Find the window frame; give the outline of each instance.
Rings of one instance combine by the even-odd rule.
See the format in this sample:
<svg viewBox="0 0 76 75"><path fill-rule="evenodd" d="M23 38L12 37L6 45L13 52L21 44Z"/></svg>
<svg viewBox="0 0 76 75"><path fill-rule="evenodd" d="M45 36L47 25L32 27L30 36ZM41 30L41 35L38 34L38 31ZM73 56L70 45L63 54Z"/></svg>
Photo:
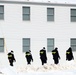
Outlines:
<svg viewBox="0 0 76 75"><path fill-rule="evenodd" d="M54 15L55 9L53 8L47 7L47 22L53 22L54 20L54 19L55 13ZM53 13L52 14L48 14L48 10L49 12L48 8L49 9L53 10ZM53 21L52 19L48 20L49 16L51 17L49 18L53 17Z"/></svg>
<svg viewBox="0 0 76 75"><path fill-rule="evenodd" d="M3 7L3 11L1 13L0 11L0 15L2 15L2 19L1 17L0 20L4 20L4 5L0 5L0 7Z"/></svg>
<svg viewBox="0 0 76 75"><path fill-rule="evenodd" d="M76 40L76 38L71 38L70 41L70 47L71 47L73 52L74 51L76 51L76 50L73 50L72 46L73 47L76 47L76 44L72 44L72 40Z"/></svg>
<svg viewBox="0 0 76 75"><path fill-rule="evenodd" d="M70 9L71 21L72 22L76 22L74 19L74 21L71 19L75 17L76 18L76 14L75 16L72 14L72 11L75 10L76 12L76 9L73 9L74 8Z"/></svg>
<svg viewBox="0 0 76 75"><path fill-rule="evenodd" d="M55 39L53 38L47 38L47 52L51 52L54 48L55 44L54 45ZM48 45L48 40L53 40L53 45L49 44L51 45ZM48 47L53 47L53 49L52 50L48 50Z"/></svg>
<svg viewBox="0 0 76 75"><path fill-rule="evenodd" d="M30 14L31 16L30 11L31 11L30 8L31 10L30 6L23 6L22 9L22 20L25 21L30 21ZM25 8L29 8L29 13L24 13L24 9L27 9ZM29 19L24 19L24 16L27 16L25 15L29 16Z"/></svg>
<svg viewBox="0 0 76 75"><path fill-rule="evenodd" d="M23 43L22 48L23 46L23 52L29 51L30 49L30 38L24 38L22 39ZM29 40L29 45L24 45L24 40ZM29 49L28 50L24 50L24 47L29 47Z"/></svg>
<svg viewBox="0 0 76 75"><path fill-rule="evenodd" d="M4 38L0 38L1 41L2 39L3 43L2 46L0 43L0 47L3 47L3 50L0 51L0 53L3 52L4 52L4 42Z"/></svg>

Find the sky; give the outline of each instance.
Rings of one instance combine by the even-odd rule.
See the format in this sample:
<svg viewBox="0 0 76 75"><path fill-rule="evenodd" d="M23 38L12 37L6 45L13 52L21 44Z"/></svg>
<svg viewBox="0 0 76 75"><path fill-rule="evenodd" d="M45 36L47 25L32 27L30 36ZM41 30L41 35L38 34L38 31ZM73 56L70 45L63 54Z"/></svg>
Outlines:
<svg viewBox="0 0 76 75"><path fill-rule="evenodd" d="M30 1L43 2L48 2L49 1L53 3L72 3L76 4L76 0L10 0L13 1ZM8 1L8 0L4 0L6 1ZM1 0L3 1L5 1L3 0Z"/></svg>

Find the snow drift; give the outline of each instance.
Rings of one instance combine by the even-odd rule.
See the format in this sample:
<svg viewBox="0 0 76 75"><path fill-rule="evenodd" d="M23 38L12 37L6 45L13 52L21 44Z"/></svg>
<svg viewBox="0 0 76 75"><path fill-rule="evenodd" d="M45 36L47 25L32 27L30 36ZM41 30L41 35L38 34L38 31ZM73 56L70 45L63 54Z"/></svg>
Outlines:
<svg viewBox="0 0 76 75"><path fill-rule="evenodd" d="M1 70L0 70L2 73L0 75L25 75L25 74L29 75L33 74L31 75L43 75L41 74L48 75L62 75L60 74L65 75L76 75L76 63L72 61L71 62L67 62L64 64L57 64L59 65L52 64L48 65L50 64L46 64L43 66L38 66L40 67L33 65L35 66L31 65L28 65L24 67L24 66L19 67L21 66L17 67L19 66L9 67L11 66L1 68Z"/></svg>

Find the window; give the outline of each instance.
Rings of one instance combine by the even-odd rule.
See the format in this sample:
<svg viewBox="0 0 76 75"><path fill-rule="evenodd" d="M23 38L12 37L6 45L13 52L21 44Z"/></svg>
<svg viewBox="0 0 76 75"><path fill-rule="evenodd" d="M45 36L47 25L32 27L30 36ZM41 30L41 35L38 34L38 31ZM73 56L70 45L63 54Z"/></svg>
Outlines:
<svg viewBox="0 0 76 75"><path fill-rule="evenodd" d="M0 5L0 20L3 20L4 18L4 6L2 5Z"/></svg>
<svg viewBox="0 0 76 75"><path fill-rule="evenodd" d="M30 20L30 7L23 7L23 20L28 21Z"/></svg>
<svg viewBox="0 0 76 75"><path fill-rule="evenodd" d="M76 51L76 38L71 38L71 47L73 51Z"/></svg>
<svg viewBox="0 0 76 75"><path fill-rule="evenodd" d="M52 38L47 38L47 51L50 52L54 49L54 39Z"/></svg>
<svg viewBox="0 0 76 75"><path fill-rule="evenodd" d="M71 9L71 22L76 22L76 9Z"/></svg>
<svg viewBox="0 0 76 75"><path fill-rule="evenodd" d="M29 51L30 49L30 38L23 38L23 52Z"/></svg>
<svg viewBox="0 0 76 75"><path fill-rule="evenodd" d="M4 52L4 39L2 38L0 38L0 52Z"/></svg>
<svg viewBox="0 0 76 75"><path fill-rule="evenodd" d="M54 8L47 8L47 21L54 21Z"/></svg>

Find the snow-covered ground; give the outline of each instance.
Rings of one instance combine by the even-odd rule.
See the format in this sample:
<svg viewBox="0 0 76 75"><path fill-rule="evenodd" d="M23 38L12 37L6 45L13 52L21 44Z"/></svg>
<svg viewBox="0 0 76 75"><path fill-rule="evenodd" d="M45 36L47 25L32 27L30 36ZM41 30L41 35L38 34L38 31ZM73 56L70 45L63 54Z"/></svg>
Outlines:
<svg viewBox="0 0 76 75"><path fill-rule="evenodd" d="M54 65L56 64L52 64L48 65L50 64L46 64L43 66L36 66L28 65L24 67L25 66L17 66L11 67L9 66L5 67L1 67L0 71L0 75L27 75L25 74L30 75L43 75L41 74L48 75L62 75L60 74L65 75L76 75L76 63L73 61L68 62L68 60L66 63L62 64Z"/></svg>

